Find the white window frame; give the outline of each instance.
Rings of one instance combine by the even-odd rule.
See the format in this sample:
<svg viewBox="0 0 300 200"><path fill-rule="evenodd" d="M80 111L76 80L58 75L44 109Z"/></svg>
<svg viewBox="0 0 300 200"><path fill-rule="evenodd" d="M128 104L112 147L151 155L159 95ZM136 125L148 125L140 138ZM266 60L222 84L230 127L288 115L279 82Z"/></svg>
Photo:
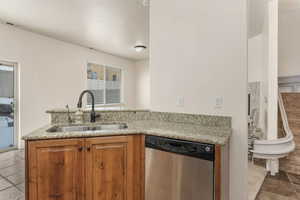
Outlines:
<svg viewBox="0 0 300 200"><path fill-rule="evenodd" d="M99 65L104 67L104 100L104 104L95 104L95 108L101 109L108 108L123 107L125 104L123 100L124 90L124 75L123 71L124 71L122 67L118 67L110 65L100 64L98 64L94 62L87 62L86 67L86 78L87 76L87 68L89 64ZM121 83L120 92L120 103L106 104L106 71L107 67L113 68L121 70L121 75L120 79ZM88 77L86 80L86 87L89 91L90 90L88 87ZM86 102L86 108L91 108L92 106L93 105L88 105Z"/></svg>

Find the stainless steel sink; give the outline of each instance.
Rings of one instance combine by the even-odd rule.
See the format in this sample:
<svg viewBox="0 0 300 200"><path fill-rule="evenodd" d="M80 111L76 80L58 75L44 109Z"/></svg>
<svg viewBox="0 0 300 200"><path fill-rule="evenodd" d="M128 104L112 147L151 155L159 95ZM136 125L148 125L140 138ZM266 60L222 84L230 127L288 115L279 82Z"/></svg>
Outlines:
<svg viewBox="0 0 300 200"><path fill-rule="evenodd" d="M52 127L46 131L50 132L83 132L92 131L109 130L117 130L124 129L128 128L127 124L123 123L119 124L107 124L89 125L75 125L57 126Z"/></svg>

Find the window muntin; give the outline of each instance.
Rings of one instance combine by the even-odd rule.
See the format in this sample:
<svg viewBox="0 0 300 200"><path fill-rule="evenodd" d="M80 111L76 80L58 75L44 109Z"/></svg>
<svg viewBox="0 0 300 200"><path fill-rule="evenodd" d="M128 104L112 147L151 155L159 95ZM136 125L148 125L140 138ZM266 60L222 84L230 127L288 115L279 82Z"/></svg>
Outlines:
<svg viewBox="0 0 300 200"><path fill-rule="evenodd" d="M120 103L121 95L121 70L119 69L110 67L106 67L106 75L105 94L105 100L106 104L115 104Z"/></svg>

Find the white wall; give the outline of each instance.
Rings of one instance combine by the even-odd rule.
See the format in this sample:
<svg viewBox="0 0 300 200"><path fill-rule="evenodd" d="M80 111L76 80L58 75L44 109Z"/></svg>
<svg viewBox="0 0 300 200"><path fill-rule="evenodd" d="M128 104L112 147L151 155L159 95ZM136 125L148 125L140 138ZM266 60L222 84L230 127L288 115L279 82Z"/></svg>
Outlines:
<svg viewBox="0 0 300 200"><path fill-rule="evenodd" d="M268 76L269 84L269 92L268 97L269 95L268 104L268 139L277 139L278 135L278 124L277 120L278 116L278 0L273 0L269 1L269 68L268 72L269 78Z"/></svg>
<svg viewBox="0 0 300 200"><path fill-rule="evenodd" d="M152 0L150 10L150 57L151 91L151 109L161 111L195 113L232 116L233 134L231 138L230 149L230 200L238 200L247 199L247 0L241 0L222 1L208 0L201 1L193 0L188 2L180 0ZM223 104L220 108L215 106L216 98L220 99L223 98ZM182 104L184 106L176 106Z"/></svg>
<svg viewBox="0 0 300 200"><path fill-rule="evenodd" d="M124 100L128 107L135 107L135 62L114 56L90 50L29 32L7 26L0 24L0 60L18 62L19 66L19 75L20 99L19 103L20 109L20 130L22 135L28 134L31 131L49 123L49 115L44 113L48 109L62 107L68 104L75 108L80 92L85 89L87 84L86 77L86 63L90 62L115 66L122 67L124 71Z"/></svg>
<svg viewBox="0 0 300 200"><path fill-rule="evenodd" d="M263 26L260 34L256 35L255 37L249 38L248 43L248 82L261 81L261 107L260 126L266 134L266 137L270 139L277 139L277 116L278 82L278 36L278 0L270 0L268 1L263 1L259 6L263 7L257 10L260 14L263 9L264 16L262 20L263 20Z"/></svg>
<svg viewBox="0 0 300 200"><path fill-rule="evenodd" d="M141 109L150 109L150 77L149 60L142 60L136 62L136 108Z"/></svg>
<svg viewBox="0 0 300 200"><path fill-rule="evenodd" d="M264 22L265 11L264 7L266 3L269 0L252 0L248 2L248 37L250 38L254 37L259 34L261 34L263 28Z"/></svg>
<svg viewBox="0 0 300 200"><path fill-rule="evenodd" d="M262 34L260 34L248 39L248 82L258 82L262 81L263 59L263 47Z"/></svg>
<svg viewBox="0 0 300 200"><path fill-rule="evenodd" d="M268 95L269 91L268 84L269 86L269 73L268 75L269 67L269 18L269 0L254 0L249 2L249 9L248 16L249 14L248 35L249 36L248 43L248 81L251 82L259 81L261 86L260 91L261 96L260 103L260 119L258 127L265 133L265 137L267 137L268 117L268 105L267 101L269 97Z"/></svg>
<svg viewBox="0 0 300 200"><path fill-rule="evenodd" d="M269 0L261 4L264 14L263 22L262 33L254 38L249 38L249 50L248 54L249 72L249 80L254 80L256 79L261 81L261 94L262 96L260 108L261 108L260 122L260 126L265 134L265 138L270 140L277 139L278 131L278 124L277 120L278 116L278 0ZM267 169L277 171L278 169L277 161L267 161ZM260 71L254 67L258 65L262 66Z"/></svg>
<svg viewBox="0 0 300 200"><path fill-rule="evenodd" d="M263 93L267 95L267 105L265 109L267 113L267 139L276 139L278 134L277 132L278 102L278 0L271 0L267 2L265 10L266 13L265 17L265 21L262 36L263 34L263 63L264 67L263 74L265 82L264 81Z"/></svg>
<svg viewBox="0 0 300 200"><path fill-rule="evenodd" d="M282 1L279 8L279 59L278 57L279 63L279 76L295 76L300 75L300 58L299 54L300 50L300 25L299 27L300 19L300 9L298 1ZM287 3L288 7L284 4Z"/></svg>
<svg viewBox="0 0 300 200"><path fill-rule="evenodd" d="M248 82L260 82L260 101L259 99L260 107L260 114L259 119L258 128L261 128L264 133L266 133L267 123L266 119L267 111L266 112L267 106L265 100L268 96L268 92L266 87L265 85L268 80L267 74L264 74L264 72L267 68L267 67L264 63L264 59L263 57L265 56L264 49L263 35L261 34L260 34L248 39Z"/></svg>

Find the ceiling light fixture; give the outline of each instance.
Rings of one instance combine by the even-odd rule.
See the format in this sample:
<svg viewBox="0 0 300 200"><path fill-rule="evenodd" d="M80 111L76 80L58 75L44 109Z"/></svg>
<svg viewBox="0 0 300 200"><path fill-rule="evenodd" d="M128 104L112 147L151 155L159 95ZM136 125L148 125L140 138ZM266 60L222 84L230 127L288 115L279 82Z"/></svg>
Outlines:
<svg viewBox="0 0 300 200"><path fill-rule="evenodd" d="M6 22L6 25L14 26L16 25L10 22Z"/></svg>
<svg viewBox="0 0 300 200"><path fill-rule="evenodd" d="M134 47L136 51L136 52L140 52L144 51L147 47L143 44L139 43L137 43Z"/></svg>

